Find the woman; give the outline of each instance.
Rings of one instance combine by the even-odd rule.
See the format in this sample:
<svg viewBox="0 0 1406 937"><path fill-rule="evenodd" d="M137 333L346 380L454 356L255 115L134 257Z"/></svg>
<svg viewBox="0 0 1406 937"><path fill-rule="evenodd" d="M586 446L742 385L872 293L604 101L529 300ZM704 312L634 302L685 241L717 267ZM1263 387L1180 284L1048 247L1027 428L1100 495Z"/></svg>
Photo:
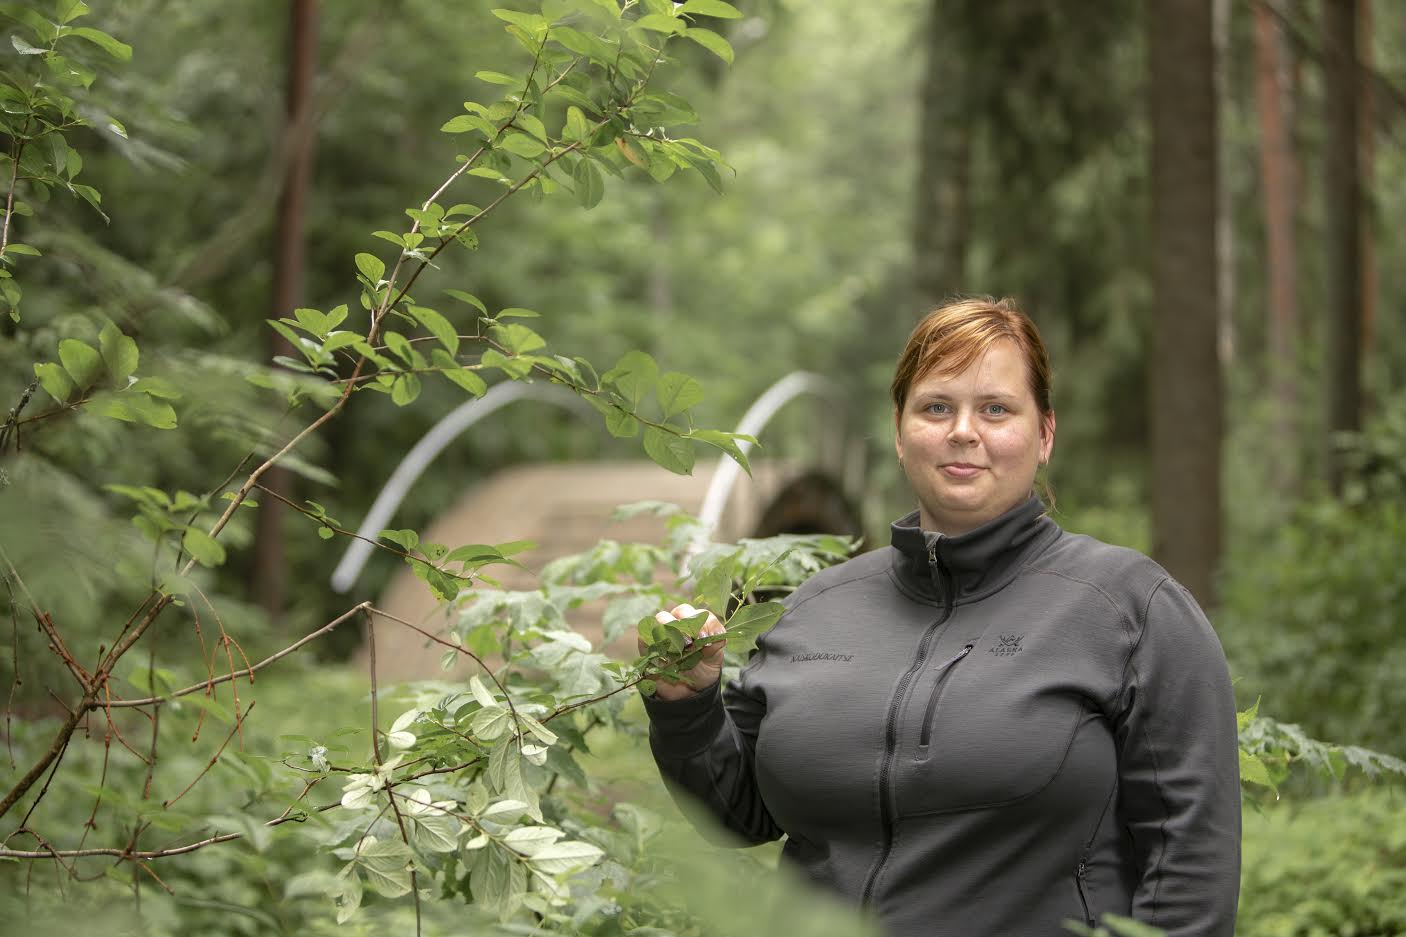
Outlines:
<svg viewBox="0 0 1406 937"><path fill-rule="evenodd" d="M737 680L720 693L721 646L712 644L683 683L662 683L647 702L654 756L665 777L708 805L723 824L752 844L786 836L783 853L817 881L871 910L894 936L1011 937L1059 935L1067 918L1092 923L1106 911L1133 917L1178 937L1231 937L1239 877L1240 800L1234 703L1221 646L1196 602L1156 564L1139 553L1059 530L1032 491L1038 466L1048 461L1056 437L1048 357L1034 324L1008 300L978 299L944 305L918 324L900 358L892 387L898 456L920 508L892 525L892 545L824 571L800 586ZM697 613L680 605L661 622ZM710 615L704 634L722 630Z"/></svg>

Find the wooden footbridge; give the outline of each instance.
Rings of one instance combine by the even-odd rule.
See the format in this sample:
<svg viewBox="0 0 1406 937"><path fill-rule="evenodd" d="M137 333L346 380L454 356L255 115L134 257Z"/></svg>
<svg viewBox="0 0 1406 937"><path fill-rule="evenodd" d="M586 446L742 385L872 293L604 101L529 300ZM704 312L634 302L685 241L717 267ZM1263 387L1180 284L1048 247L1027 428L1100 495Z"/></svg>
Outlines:
<svg viewBox="0 0 1406 937"><path fill-rule="evenodd" d="M516 557L532 570L558 557L583 552L605 537L621 541L663 542L664 521L648 515L612 523L611 516L618 505L645 500L671 501L704 521L717 541L782 533L832 532L858 536L864 531L859 509L864 482L864 448L837 388L816 375L798 371L775 383L747 410L736 430L760 439L764 454L753 453L750 479L728 457L697 467L691 476L677 476L647 461L607 461L513 465L467 487L463 495L421 533L425 540L450 544L532 540L538 548ZM373 539L381 529L395 526L395 509L419 477L432 469L434 458L477 422L520 401L544 402L596 416L578 397L559 387L505 383L447 415L407 453L367 513L358 533ZM401 631L392 647L378 644L378 670L389 680L440 678L440 649ZM402 567L376 604L395 615L437 631L446 624L436 619L437 602L424 583ZM354 540L333 574L332 588L343 593L354 586L373 548ZM791 427L804 426L798 442L775 447L766 430L783 410ZM492 573L509 589L535 588L532 575L500 566ZM596 644L599 638L599 609L584 609L575 624ZM611 650L620 655L633 654L632 639Z"/></svg>

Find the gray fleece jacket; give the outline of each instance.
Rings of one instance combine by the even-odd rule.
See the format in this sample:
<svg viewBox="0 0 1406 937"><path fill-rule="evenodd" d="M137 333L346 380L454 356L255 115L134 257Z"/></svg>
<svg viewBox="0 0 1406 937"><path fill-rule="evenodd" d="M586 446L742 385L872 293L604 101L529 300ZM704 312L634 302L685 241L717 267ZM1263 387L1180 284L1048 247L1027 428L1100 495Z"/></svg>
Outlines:
<svg viewBox="0 0 1406 937"><path fill-rule="evenodd" d="M1159 566L1137 552L1061 531L1035 497L971 533L952 538L919 529L916 513L892 525L892 544L815 575L788 598L786 612L733 683L675 702L647 699L653 754L665 779L705 803L723 824L751 844L786 837L783 853L815 881L871 910L894 937L1059 937L1066 919L1090 922L1110 911L1165 929L1169 937L1232 937L1239 880L1240 806L1235 709L1225 658L1214 632L1194 600Z"/></svg>

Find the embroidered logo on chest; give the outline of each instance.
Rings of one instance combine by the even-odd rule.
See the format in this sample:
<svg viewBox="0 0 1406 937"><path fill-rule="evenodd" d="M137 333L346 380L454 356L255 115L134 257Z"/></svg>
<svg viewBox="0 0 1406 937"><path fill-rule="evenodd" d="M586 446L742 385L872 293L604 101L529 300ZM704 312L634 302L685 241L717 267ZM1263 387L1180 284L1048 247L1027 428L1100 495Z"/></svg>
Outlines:
<svg viewBox="0 0 1406 937"><path fill-rule="evenodd" d="M854 655L850 654L834 653L803 653L791 655L790 662L829 661L834 661L847 662L852 661Z"/></svg>
<svg viewBox="0 0 1406 937"><path fill-rule="evenodd" d="M989 653L998 656L1008 657L1019 653L1022 649L1021 643L1025 634L999 634L998 643L988 649Z"/></svg>

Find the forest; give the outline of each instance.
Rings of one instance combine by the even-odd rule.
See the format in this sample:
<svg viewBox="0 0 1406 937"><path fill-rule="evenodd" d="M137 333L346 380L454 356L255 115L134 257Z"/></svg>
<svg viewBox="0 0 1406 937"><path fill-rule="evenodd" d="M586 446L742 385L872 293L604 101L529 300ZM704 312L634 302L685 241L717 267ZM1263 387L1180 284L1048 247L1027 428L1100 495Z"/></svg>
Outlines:
<svg viewBox="0 0 1406 937"><path fill-rule="evenodd" d="M1042 0L685 0L0 1L0 407L0 916L16 933L665 935L878 934L873 921L809 888L769 844L740 849L664 791L639 697L697 662L698 623L658 626L651 613L687 600L725 615L731 675L801 581L856 552L882 546L914 498L894 457L893 362L919 317L952 296L1012 296L1050 345L1059 441L1039 484L1060 527L1146 552L1190 590L1214 624L1235 684L1245 825L1237 934L1247 937L1406 936L1406 386L1406 239L1390 219L1406 216L1406 5L1385 0L1156 0L1095 4ZM495 481L541 469L557 486L647 492L584 508L605 538L545 554L518 503L500 499L502 537L444 535L449 508ZM696 509L706 479L736 465L743 485L778 484L842 448L825 490L845 520L716 527ZM390 522L366 526L387 479L444 420L516 386L569 402L520 401L456 434L404 491ZM798 371L826 388L758 430L740 423L759 396ZM699 478L693 504L655 501L653 476ZM1135 937L1158 931L1114 916L1068 932ZM406 679L391 664L405 647L440 665ZM370 554L344 586L333 575L356 545ZM408 589L432 612L416 619L393 599Z"/></svg>

